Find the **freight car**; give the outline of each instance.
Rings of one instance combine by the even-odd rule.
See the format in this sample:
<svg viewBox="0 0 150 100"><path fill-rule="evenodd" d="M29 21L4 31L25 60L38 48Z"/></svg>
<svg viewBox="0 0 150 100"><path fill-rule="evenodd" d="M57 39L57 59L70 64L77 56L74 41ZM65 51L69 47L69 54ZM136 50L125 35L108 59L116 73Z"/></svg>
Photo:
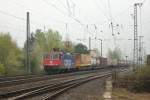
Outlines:
<svg viewBox="0 0 150 100"><path fill-rule="evenodd" d="M78 54L80 53L76 54L78 53L74 54L75 56L75 67L78 69L82 69L80 68L91 66L91 59L89 58L91 58L89 54Z"/></svg>
<svg viewBox="0 0 150 100"><path fill-rule="evenodd" d="M103 57L98 57L100 62L100 64L98 65L103 66L107 66L108 64L108 59Z"/></svg>
<svg viewBox="0 0 150 100"><path fill-rule="evenodd" d="M44 56L43 62L44 70L48 73L56 73L72 71L86 69L93 69L97 67L97 66L99 67L101 63L106 64L106 58L102 58L91 56L90 52L89 54L82 54L76 53L72 54L63 52L61 51L54 50Z"/></svg>

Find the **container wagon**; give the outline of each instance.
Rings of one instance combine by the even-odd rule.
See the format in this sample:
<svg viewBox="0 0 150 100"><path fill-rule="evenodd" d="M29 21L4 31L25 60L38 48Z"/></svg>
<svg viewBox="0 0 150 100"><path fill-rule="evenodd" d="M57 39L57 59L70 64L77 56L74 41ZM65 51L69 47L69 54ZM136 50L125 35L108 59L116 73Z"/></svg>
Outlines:
<svg viewBox="0 0 150 100"><path fill-rule="evenodd" d="M81 69L85 67L91 66L91 59L90 54L82 54L76 53L75 55L74 53L75 59L75 66L77 69Z"/></svg>

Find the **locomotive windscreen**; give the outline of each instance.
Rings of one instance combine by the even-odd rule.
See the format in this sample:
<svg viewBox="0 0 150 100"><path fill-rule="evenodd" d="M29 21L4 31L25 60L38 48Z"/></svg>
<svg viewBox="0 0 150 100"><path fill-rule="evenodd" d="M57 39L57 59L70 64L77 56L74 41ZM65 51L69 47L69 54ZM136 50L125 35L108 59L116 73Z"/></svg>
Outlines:
<svg viewBox="0 0 150 100"><path fill-rule="evenodd" d="M49 54L47 53L46 52L43 56L44 59L48 59L49 58Z"/></svg>
<svg viewBox="0 0 150 100"><path fill-rule="evenodd" d="M59 54L57 53L53 53L51 56L51 60L55 60L59 59Z"/></svg>

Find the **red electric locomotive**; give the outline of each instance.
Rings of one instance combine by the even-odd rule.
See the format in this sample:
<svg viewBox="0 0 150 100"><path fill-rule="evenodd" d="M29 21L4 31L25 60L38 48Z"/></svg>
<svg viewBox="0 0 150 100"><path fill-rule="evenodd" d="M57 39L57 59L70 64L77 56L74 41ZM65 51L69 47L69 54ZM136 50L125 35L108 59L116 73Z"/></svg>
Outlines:
<svg viewBox="0 0 150 100"><path fill-rule="evenodd" d="M58 73L66 71L74 68L74 59L73 55L72 55L69 53L65 53L61 51L54 50L49 53L45 55L43 62L44 70L48 73Z"/></svg>

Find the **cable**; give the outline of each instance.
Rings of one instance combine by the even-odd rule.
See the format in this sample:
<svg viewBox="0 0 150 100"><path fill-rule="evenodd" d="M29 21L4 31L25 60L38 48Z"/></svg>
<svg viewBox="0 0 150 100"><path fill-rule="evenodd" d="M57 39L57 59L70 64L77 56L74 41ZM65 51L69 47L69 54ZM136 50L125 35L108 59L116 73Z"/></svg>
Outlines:
<svg viewBox="0 0 150 100"><path fill-rule="evenodd" d="M147 1L145 0L143 0L142 4L145 5L143 4Z"/></svg>
<svg viewBox="0 0 150 100"><path fill-rule="evenodd" d="M131 5L125 9L117 14L116 13L115 18L118 17L122 16L122 15L130 9L133 5Z"/></svg>
<svg viewBox="0 0 150 100"><path fill-rule="evenodd" d="M60 4L62 4L65 9L67 9L67 7L63 4L61 0L59 0Z"/></svg>
<svg viewBox="0 0 150 100"><path fill-rule="evenodd" d="M38 16L42 13L35 11L34 11L28 7L26 9L30 10L31 11L33 15ZM58 20L57 20L54 18L50 16L50 17L58 23L66 23L66 22ZM17 5L21 7L25 7L25 5L20 4L16 2L11 1L11 2L16 4ZM42 17L40 19L44 20L49 18L39 16ZM59 1L60 1L61 0L59 0Z"/></svg>
<svg viewBox="0 0 150 100"><path fill-rule="evenodd" d="M34 11L28 7L26 9L30 10L32 12L36 12L36 13L30 13L36 16L39 16L40 13L39 12L37 13L36 11ZM25 7L25 6L19 3L12 1L10 1L20 7ZM32 24L36 26L41 26L41 24L34 22L36 21L31 21L31 25ZM50 17L58 23L62 23L60 24L65 23L66 23L66 22L58 20L55 20L57 19ZM41 17L42 20L48 19L45 17ZM47 24L47 26L48 26L48 25Z"/></svg>
<svg viewBox="0 0 150 100"><path fill-rule="evenodd" d="M0 13L4 15L10 16L16 19L20 20L25 21L25 19L20 17L18 17L9 13L5 12L1 10L0 9Z"/></svg>
<svg viewBox="0 0 150 100"><path fill-rule="evenodd" d="M1 10L0 9L0 13L4 15L9 16L22 21L26 21L26 19L24 18L18 17L9 13L5 12ZM36 26L38 24L34 22L33 22L31 23L35 23Z"/></svg>
<svg viewBox="0 0 150 100"><path fill-rule="evenodd" d="M41 0L43 1L47 4L52 6L53 7L62 14L65 15L66 15L65 12L58 8L56 5L51 3L46 0Z"/></svg>
<svg viewBox="0 0 150 100"><path fill-rule="evenodd" d="M12 28L13 24L11 25L10 26L10 22L9 25L0 25L0 26L5 28L6 26L9 30L10 28L17 31L25 32L25 30L21 30L21 29L18 30L17 28L13 27Z"/></svg>
<svg viewBox="0 0 150 100"><path fill-rule="evenodd" d="M95 0L93 1L97 7L98 8L99 8L104 16L105 17L106 17L108 21L110 20L106 14L102 9L98 2Z"/></svg>
<svg viewBox="0 0 150 100"><path fill-rule="evenodd" d="M51 3L46 0L41 0L43 1L47 4L52 6L53 7L62 14L66 16L66 14L65 12L60 9L55 5ZM74 20L81 25L85 25L80 22L82 21L80 21L76 18L69 16L66 17L69 17Z"/></svg>
<svg viewBox="0 0 150 100"><path fill-rule="evenodd" d="M26 7L23 5L13 0L8 1L11 2L17 5L18 6L20 6L22 8L23 7L27 9L25 10L34 11L28 7Z"/></svg>
<svg viewBox="0 0 150 100"><path fill-rule="evenodd" d="M114 27L112 19L113 21L113 19L111 11L110 0L108 0L108 6L110 19L112 31L112 35L114 40L114 44L115 48L117 47L116 44L116 38L114 34L114 28L113 30Z"/></svg>
<svg viewBox="0 0 150 100"><path fill-rule="evenodd" d="M110 0L108 0L108 6L110 19L112 22L113 17L112 19L111 7L110 4Z"/></svg>

